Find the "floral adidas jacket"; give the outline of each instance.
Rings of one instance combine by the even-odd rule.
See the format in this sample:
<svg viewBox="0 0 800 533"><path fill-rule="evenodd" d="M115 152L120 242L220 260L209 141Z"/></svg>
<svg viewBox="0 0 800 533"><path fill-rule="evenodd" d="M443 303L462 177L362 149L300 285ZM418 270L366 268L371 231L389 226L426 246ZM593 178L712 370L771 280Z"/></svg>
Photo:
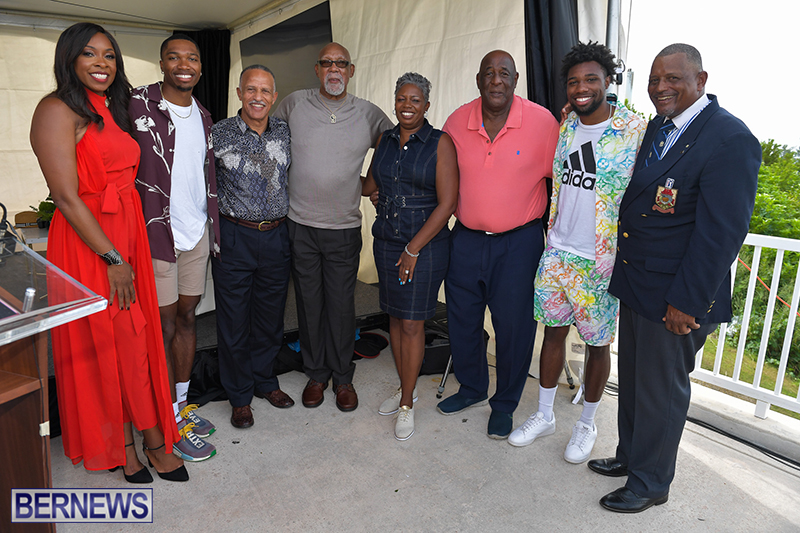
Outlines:
<svg viewBox="0 0 800 533"><path fill-rule="evenodd" d="M602 278L610 277L615 263L619 210L623 195L631 179L639 147L645 134L647 123L643 118L618 103L612 119L598 142L595 155L597 167L597 179L595 188L596 200L596 208L595 269ZM573 111L561 126L553 164L553 186L548 229L552 228L557 216L558 196L561 183L560 177L563 171L562 165L569 152L578 122L577 116Z"/></svg>
<svg viewBox="0 0 800 533"><path fill-rule="evenodd" d="M170 221L171 172L173 163L175 142L175 128L161 93L161 82L139 87L132 91L129 112L134 126L136 137L141 149L141 158L136 180L136 185L141 197L152 258L175 263L176 257ZM213 146L211 131L213 123L210 113L195 100L201 114L207 140L207 148L204 169L207 198L207 213L212 226L210 249L213 255L219 256L219 220Z"/></svg>

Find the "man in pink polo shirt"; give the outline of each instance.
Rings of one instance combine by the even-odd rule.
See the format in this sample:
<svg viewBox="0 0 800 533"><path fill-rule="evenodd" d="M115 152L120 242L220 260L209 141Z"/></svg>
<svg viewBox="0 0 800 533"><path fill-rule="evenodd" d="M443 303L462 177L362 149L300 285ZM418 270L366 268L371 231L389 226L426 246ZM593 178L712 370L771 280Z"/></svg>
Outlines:
<svg viewBox="0 0 800 533"><path fill-rule="evenodd" d="M439 413L450 415L487 403L489 379L483 332L483 317L488 304L496 335L497 357L497 388L489 403L492 410L488 425L489 438L505 439L513 427L513 415L524 387L531 361L536 324L533 318L533 284L537 266L545 243L541 220L547 201L545 178L551 176L553 158L558 137L558 123L548 110L514 94L518 78L514 60L507 52L498 50L485 55L476 78L481 97L455 110L443 128L454 141L457 150L460 179L456 225L450 237L450 265L445 281L449 329L455 374L461 385L459 391L438 404Z"/></svg>

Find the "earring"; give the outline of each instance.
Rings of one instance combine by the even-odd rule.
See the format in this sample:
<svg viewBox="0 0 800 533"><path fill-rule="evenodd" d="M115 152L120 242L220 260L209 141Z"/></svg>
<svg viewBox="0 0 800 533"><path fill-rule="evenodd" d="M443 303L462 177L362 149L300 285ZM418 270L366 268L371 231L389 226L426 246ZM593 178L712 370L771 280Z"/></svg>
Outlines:
<svg viewBox="0 0 800 533"><path fill-rule="evenodd" d="M392 112L393 115L396 115L396 110L393 109Z"/></svg>
<svg viewBox="0 0 800 533"><path fill-rule="evenodd" d="M428 117L428 113L426 110L424 113L424 117L426 118Z"/></svg>

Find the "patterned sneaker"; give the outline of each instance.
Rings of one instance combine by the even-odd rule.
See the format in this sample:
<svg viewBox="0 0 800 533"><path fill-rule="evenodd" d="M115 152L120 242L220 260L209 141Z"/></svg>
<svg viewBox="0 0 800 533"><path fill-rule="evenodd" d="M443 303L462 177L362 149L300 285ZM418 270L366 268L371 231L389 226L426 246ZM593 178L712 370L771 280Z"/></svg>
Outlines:
<svg viewBox="0 0 800 533"><path fill-rule="evenodd" d="M413 407L403 406L398 408L398 413L396 418L395 435L396 439L402 441L408 440L414 434L414 414Z"/></svg>
<svg viewBox="0 0 800 533"><path fill-rule="evenodd" d="M566 461L574 464L578 464L582 463L588 459L595 443L598 433L595 425L590 426L578 420L573 428L572 436L565 451L564 456Z"/></svg>
<svg viewBox="0 0 800 533"><path fill-rule="evenodd" d="M378 412L381 415L391 415L398 412L402 393L402 389L398 388L396 393L391 397L384 401L381 405ZM418 400L417 389L415 385L413 393L413 401L415 404Z"/></svg>
<svg viewBox="0 0 800 533"><path fill-rule="evenodd" d="M173 451L179 455L184 461L195 462L206 460L214 456L216 452L214 445L207 443L193 432L194 424L185 420L181 420L177 425L181 439L177 442L173 444Z"/></svg>
<svg viewBox="0 0 800 533"><path fill-rule="evenodd" d="M508 438L508 442L514 446L525 446L531 444L537 437L541 436L552 435L555 431L555 418L554 414L551 421L547 421L542 412L536 412L521 426L512 432Z"/></svg>
<svg viewBox="0 0 800 533"><path fill-rule="evenodd" d="M206 438L215 432L216 429L213 423L201 417L194 411L200 407L196 404L188 404L184 402L179 403L180 416L188 422L194 424L193 432L198 436L202 438Z"/></svg>

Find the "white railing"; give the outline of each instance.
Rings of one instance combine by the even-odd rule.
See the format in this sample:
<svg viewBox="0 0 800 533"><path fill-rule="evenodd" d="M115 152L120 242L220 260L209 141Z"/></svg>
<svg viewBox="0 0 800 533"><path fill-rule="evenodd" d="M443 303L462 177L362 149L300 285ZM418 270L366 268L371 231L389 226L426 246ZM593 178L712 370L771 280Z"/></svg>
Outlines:
<svg viewBox="0 0 800 533"><path fill-rule="evenodd" d="M756 400L755 416L766 419L771 404L800 414L800 398L796 393L792 396L782 392L783 385L798 313L798 302L800 298L800 268L798 268L793 287L787 326L784 337L775 385L772 390L760 386L764 366L767 354L767 341L770 335L783 265L784 252L800 252L800 240L789 239L755 234L748 234L743 246L754 246L751 270L748 283L744 312L741 319L739 337L732 376L724 376L720 372L726 335L730 324L720 324L719 335L713 370L702 369L703 350L698 351L694 373L690 375L696 379ZM757 359L753 383L741 380L741 372L755 291L758 283L757 276L763 248L774 249L776 253L768 301ZM732 266L732 277L735 283L738 259Z"/></svg>

